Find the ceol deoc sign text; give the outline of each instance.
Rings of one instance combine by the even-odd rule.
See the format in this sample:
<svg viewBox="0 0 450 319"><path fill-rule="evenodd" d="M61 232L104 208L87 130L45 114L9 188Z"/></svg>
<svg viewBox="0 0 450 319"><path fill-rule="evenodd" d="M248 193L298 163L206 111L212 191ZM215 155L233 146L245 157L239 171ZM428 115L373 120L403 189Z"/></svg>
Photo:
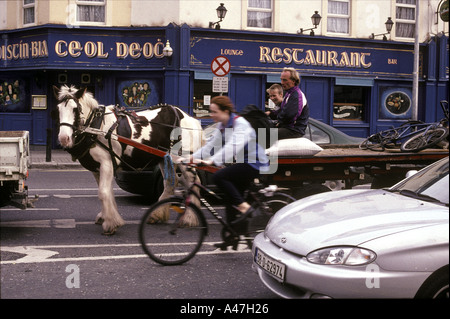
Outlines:
<svg viewBox="0 0 450 319"><path fill-rule="evenodd" d="M53 45L49 45L48 40L38 40L26 42L20 41L16 43L0 45L0 61L9 62L14 62L24 64L31 63L37 59L44 58L51 60L69 57L75 58L80 62L91 61L94 59L106 60L113 56L118 60L123 60L130 58L136 61L140 59L147 62L153 58L160 59L164 57L163 52L164 44L159 38L154 41L147 41L143 43L135 42L131 42L127 43L123 41L110 42L106 44L102 41L83 41L73 40L69 41L61 39L56 41Z"/></svg>

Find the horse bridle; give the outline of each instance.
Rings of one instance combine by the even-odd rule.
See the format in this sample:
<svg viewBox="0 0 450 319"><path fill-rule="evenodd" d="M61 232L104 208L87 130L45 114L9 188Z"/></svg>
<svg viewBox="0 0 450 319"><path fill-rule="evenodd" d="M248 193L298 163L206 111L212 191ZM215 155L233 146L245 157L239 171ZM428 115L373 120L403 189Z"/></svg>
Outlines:
<svg viewBox="0 0 450 319"><path fill-rule="evenodd" d="M59 126L67 126L73 129L73 136L76 137L84 132L83 127L88 127L90 124L94 116L103 116L103 113L99 112L95 112L94 110L91 110L85 122L83 124L81 120L80 114L83 114L81 105L78 100L72 97L69 98L65 99L65 105L66 107L68 103L71 99L72 100L76 103L77 107L78 108L74 109L75 115L75 120L73 124L65 122L61 122L60 121Z"/></svg>
<svg viewBox="0 0 450 319"><path fill-rule="evenodd" d="M66 107L69 101L72 100L76 103L77 107L75 111L74 109L75 114L75 118L74 123L60 122L59 124L60 128L62 126L67 126L71 128L74 132L79 131L80 123L80 114L84 113L82 111L81 105L77 99L70 97L72 98L69 98L65 99L65 104L64 106ZM63 101L60 102L64 102L64 99Z"/></svg>

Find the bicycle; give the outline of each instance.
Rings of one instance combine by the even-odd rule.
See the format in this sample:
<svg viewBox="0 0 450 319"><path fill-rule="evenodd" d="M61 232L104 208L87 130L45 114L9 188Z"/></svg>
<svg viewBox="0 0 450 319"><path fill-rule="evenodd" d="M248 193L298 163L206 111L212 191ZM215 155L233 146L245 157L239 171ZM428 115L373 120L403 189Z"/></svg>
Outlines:
<svg viewBox="0 0 450 319"><path fill-rule="evenodd" d="M396 128L381 131L370 136L359 145L360 149L367 149L375 151L383 151L387 148L400 148L401 151L406 152L417 152L434 146L444 140L448 135L448 128L444 126L448 123L448 101L441 101L440 103L446 117L437 122L431 123L424 123L420 121L416 121L412 120L405 123Z"/></svg>
<svg viewBox="0 0 450 319"><path fill-rule="evenodd" d="M414 135L409 138L402 143L400 149L405 152L416 152L436 145L448 137L449 132L448 127L449 116L448 103L447 101L440 101L441 106L444 112L445 118L438 122L431 125L421 132Z"/></svg>
<svg viewBox="0 0 450 319"><path fill-rule="evenodd" d="M265 187L253 182L251 189L246 192L246 200L251 203L253 209L253 215L243 215L229 225L214 208L196 189L203 191L206 195L223 202L222 198L207 187L196 181L199 165L192 164L179 165L179 170L184 180L183 187L177 190L178 194L162 200L151 206L142 218L139 229L139 236L142 247L146 254L154 261L163 265L178 265L186 262L192 258L198 253L207 254L217 249L212 242L203 245L205 236L209 234L209 227L218 225L222 226L221 235L223 241L235 240L241 244L243 239L247 245L251 249L254 237L259 233L263 231L269 219L281 208L296 200L292 196L281 192L279 188L273 185ZM164 207L169 211L168 218L165 222L148 223L153 212ZM193 198L197 199L201 205L207 209L218 223L208 222L201 208L193 202ZM235 226L241 226L247 222L247 231L243 234L236 230ZM187 225L186 219L189 212L190 218L194 217L195 226ZM188 172L192 173L192 180L190 180ZM205 247L203 251L199 252L201 246ZM238 248L233 245L234 250Z"/></svg>

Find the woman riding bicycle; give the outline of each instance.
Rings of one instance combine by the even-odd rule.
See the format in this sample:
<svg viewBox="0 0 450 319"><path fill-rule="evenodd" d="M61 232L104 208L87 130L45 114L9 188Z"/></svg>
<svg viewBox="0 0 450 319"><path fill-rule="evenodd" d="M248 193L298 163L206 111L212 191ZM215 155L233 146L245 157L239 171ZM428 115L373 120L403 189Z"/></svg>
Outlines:
<svg viewBox="0 0 450 319"><path fill-rule="evenodd" d="M220 166L233 163L233 165L226 166L214 173L213 178L214 182L224 194L227 203L226 208L227 222L230 223L242 214L250 213L251 207L243 198L244 193L254 179L258 177L260 172L268 170L269 162L262 147L256 141L256 133L249 122L235 113L233 104L229 98L225 96L218 96L211 99L210 110L210 116L218 125L211 135L207 143L192 155L193 159L201 160L205 163ZM237 239L231 239L215 246L224 250L228 246L234 247ZM235 229L239 233L244 233L246 229ZM235 225L239 228L245 228L245 225Z"/></svg>

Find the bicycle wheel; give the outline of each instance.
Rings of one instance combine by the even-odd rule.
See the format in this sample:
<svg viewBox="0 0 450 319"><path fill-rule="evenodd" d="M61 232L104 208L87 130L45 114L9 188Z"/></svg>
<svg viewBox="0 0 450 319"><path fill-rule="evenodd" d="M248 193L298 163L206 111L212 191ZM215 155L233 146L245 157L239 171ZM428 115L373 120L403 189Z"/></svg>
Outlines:
<svg viewBox="0 0 450 319"><path fill-rule="evenodd" d="M377 133L370 136L360 143L359 148L363 150L367 150L368 149L374 151L384 151L385 149L383 142L382 144L383 139L379 133Z"/></svg>
<svg viewBox="0 0 450 319"><path fill-rule="evenodd" d="M435 145L444 139L448 136L448 129L443 127L438 127L429 130L424 133L420 133L415 135L411 137L407 140L401 145L401 151L406 152L417 152L431 147Z"/></svg>
<svg viewBox="0 0 450 319"><path fill-rule="evenodd" d="M246 234L245 239L249 248L251 249L254 239L258 234L263 232L267 224L274 214L287 205L295 201L295 198L289 195L284 193L276 192L271 196L260 198L262 202L261 206L255 203L257 206L254 213L252 217L248 218L248 229Z"/></svg>
<svg viewBox="0 0 450 319"><path fill-rule="evenodd" d="M207 227L205 219L202 213L198 207L191 203L186 207L183 198L172 197L160 201L154 204L146 213L142 219L139 230L139 236L142 247L146 254L154 261L163 265L176 265L184 263L194 257L201 246L207 231ZM155 221L152 214L161 210L165 210L166 221ZM154 223L149 223L150 219ZM189 219L192 223L187 223Z"/></svg>

